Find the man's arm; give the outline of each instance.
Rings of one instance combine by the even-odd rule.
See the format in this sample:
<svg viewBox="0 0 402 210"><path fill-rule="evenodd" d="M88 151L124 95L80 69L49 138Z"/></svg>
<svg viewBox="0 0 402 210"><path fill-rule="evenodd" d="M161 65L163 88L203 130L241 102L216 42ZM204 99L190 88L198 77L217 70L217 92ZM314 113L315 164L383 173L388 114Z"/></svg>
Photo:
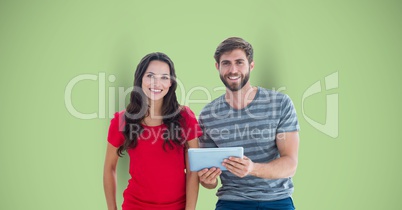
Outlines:
<svg viewBox="0 0 402 210"><path fill-rule="evenodd" d="M248 157L240 158L230 157L229 159L225 159L223 165L232 173L239 177L244 177L250 175L262 178L269 179L275 179L292 177L295 174L298 162L298 157L299 139L298 130L293 132L289 132L279 133L276 136L276 142L280 156L279 158L267 163L253 163Z"/></svg>

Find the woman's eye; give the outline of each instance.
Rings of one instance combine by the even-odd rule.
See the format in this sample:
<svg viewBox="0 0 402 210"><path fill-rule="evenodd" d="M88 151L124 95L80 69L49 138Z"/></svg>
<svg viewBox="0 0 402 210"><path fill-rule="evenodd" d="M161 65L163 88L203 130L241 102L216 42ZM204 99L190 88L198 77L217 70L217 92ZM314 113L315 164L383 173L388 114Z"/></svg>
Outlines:
<svg viewBox="0 0 402 210"><path fill-rule="evenodd" d="M165 76L160 77L164 80L167 80L170 79L166 76Z"/></svg>
<svg viewBox="0 0 402 210"><path fill-rule="evenodd" d="M153 75L149 74L146 76L149 78L153 78Z"/></svg>

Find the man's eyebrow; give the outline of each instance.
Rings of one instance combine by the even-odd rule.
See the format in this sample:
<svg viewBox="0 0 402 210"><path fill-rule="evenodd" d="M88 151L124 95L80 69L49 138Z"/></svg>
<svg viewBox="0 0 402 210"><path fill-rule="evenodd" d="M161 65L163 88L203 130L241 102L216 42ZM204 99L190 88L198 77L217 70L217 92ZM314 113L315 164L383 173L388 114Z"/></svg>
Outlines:
<svg viewBox="0 0 402 210"><path fill-rule="evenodd" d="M237 59L234 61L245 61L245 59L241 58ZM231 62L228 60L222 60L221 63L226 62Z"/></svg>

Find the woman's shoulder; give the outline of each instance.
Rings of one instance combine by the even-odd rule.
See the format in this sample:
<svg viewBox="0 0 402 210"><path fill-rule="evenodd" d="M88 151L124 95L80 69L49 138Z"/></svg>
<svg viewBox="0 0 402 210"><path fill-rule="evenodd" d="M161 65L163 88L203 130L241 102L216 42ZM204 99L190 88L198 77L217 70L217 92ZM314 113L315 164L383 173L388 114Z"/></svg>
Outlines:
<svg viewBox="0 0 402 210"><path fill-rule="evenodd" d="M118 112L116 112L115 111L114 116L111 120L111 124L115 124L120 129L118 130L122 130L123 127L124 129L125 121L125 114L126 110L122 110Z"/></svg>
<svg viewBox="0 0 402 210"><path fill-rule="evenodd" d="M180 112L182 115L189 112L192 112L190 108L189 107L184 105L180 105L179 108Z"/></svg>
<svg viewBox="0 0 402 210"><path fill-rule="evenodd" d="M127 110L122 110L114 113L114 118L117 119L124 119L124 115L126 111Z"/></svg>
<svg viewBox="0 0 402 210"><path fill-rule="evenodd" d="M183 117L186 118L194 118L195 116L194 112L187 106L183 105L181 105L179 109L180 109L181 112L180 112Z"/></svg>

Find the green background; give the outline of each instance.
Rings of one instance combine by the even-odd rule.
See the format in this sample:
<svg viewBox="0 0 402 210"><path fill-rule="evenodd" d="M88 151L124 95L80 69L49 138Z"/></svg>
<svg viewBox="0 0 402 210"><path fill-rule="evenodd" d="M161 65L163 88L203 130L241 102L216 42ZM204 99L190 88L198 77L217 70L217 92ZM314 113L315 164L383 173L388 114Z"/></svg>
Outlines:
<svg viewBox="0 0 402 210"><path fill-rule="evenodd" d="M189 105L197 115L208 100L222 94L222 85L214 67L213 52L221 41L230 36L241 36L255 47L255 68L251 75L251 84L282 91L291 97L297 110L301 127L300 138L299 166L294 180L295 186L294 201L297 209L307 210L324 209L398 209L398 198L402 187L399 150L402 144L399 132L401 121L400 79L402 47L402 3L398 1L345 1L270 0L242 1L229 0L213 1L2 1L0 3L0 91L1 95L0 124L0 209L26 210L79 209L93 210L106 209L102 183L102 174L107 132L111 114L119 109L118 88L128 89L132 85L133 73L138 62L147 52L162 51L169 55L175 63L182 90L177 92L182 104ZM65 102L66 87L73 78L86 74L93 75L97 80L82 80L72 88L70 100L75 109L83 113L97 113L94 119L80 119L68 111ZM306 121L306 116L322 124L326 123L326 114L337 112L338 123L330 129L340 129L333 138ZM197 209L213 209L216 201L215 190L201 189ZM127 157L120 160L118 168L119 177L118 202L120 207L127 178ZM302 110L303 93L316 82L321 82L322 91L306 99ZM337 89L325 90L325 77L338 72ZM326 97L331 94L338 97L340 101L327 111ZM100 81L103 74L107 80Z"/></svg>

